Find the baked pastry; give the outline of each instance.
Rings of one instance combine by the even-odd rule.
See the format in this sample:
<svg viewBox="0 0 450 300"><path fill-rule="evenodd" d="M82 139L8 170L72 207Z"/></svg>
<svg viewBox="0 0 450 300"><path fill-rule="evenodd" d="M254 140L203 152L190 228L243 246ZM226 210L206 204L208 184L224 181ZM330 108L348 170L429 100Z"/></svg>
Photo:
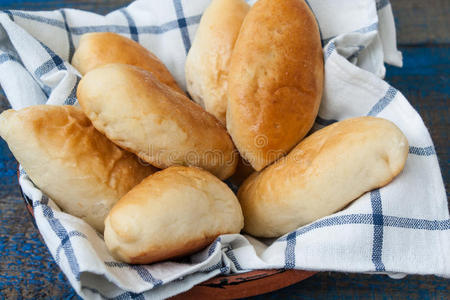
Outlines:
<svg viewBox="0 0 450 300"><path fill-rule="evenodd" d="M237 198L227 185L209 173L198 168L175 166L158 172L145 179L127 194L113 207L105 221L105 242L112 255L117 259L128 263L139 264L146 264L191 254L205 247L222 234L239 233L243 226L243 218L241 209Z"/></svg>
<svg viewBox="0 0 450 300"><path fill-rule="evenodd" d="M238 193L245 219L245 231L257 237L277 237L294 230L301 226L340 210L366 192L386 185L403 170L408 154L408 141L399 128L388 120L372 117L359 117L335 123L316 132L304 139L285 157L259 173L252 174L241 187Z"/></svg>
<svg viewBox="0 0 450 300"><path fill-rule="evenodd" d="M25 108L18 111L12 110L4 111L0 116L0 134L7 143L12 152L36 186L52 199L64 211L82 219L99 231L103 232L104 220L113 204L143 179L157 170L140 162L136 156L120 148L110 141L93 127L91 122L78 107L65 106L38 105Z"/></svg>
<svg viewBox="0 0 450 300"><path fill-rule="evenodd" d="M175 80L166 67L154 54L133 40L116 33L108 32L96 32L83 34L80 39L79 44L72 59L72 65L83 75L95 68L112 63L122 63L136 66L151 72L158 80L177 91L183 94L185 93L177 84Z"/></svg>
<svg viewBox="0 0 450 300"><path fill-rule="evenodd" d="M243 0L213 0L209 6L205 11L202 17L193 42L186 59L185 71L187 88L190 95L193 99L224 124L226 121L227 97L228 77L229 65L232 51L243 21L250 8L250 6Z"/></svg>
<svg viewBox="0 0 450 300"><path fill-rule="evenodd" d="M304 0L286 0L282 1L258 0L250 10L244 20L232 54L228 79L228 91L227 128L240 154L258 171L284 155L302 139L311 128L318 111L321 99L323 86L323 58L319 30L313 14Z"/></svg>
<svg viewBox="0 0 450 300"><path fill-rule="evenodd" d="M116 144L134 153L144 160L159 168L166 168L174 165L197 166L209 171L221 179L227 178L233 174L237 163L237 153L230 137L218 120L186 97L162 84L150 73L144 70L133 66L121 64L111 64L92 70L81 79L77 91L77 98L83 110L93 123L96 128Z"/></svg>

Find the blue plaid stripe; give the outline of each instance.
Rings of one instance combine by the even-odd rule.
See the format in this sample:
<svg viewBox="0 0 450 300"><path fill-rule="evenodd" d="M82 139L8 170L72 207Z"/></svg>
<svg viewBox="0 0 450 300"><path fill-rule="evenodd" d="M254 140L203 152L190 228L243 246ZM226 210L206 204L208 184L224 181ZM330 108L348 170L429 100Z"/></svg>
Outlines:
<svg viewBox="0 0 450 300"><path fill-rule="evenodd" d="M44 84L42 84L42 89L44 93L47 97L50 96L50 95L52 91L51 87L48 86Z"/></svg>
<svg viewBox="0 0 450 300"><path fill-rule="evenodd" d="M352 214L348 215L336 216L317 221L309 225L303 227L295 231L288 235L295 233L295 236L300 236L316 229L328 227L341 225L358 224L372 224L373 220L372 219L372 214ZM281 242L287 240L287 237L281 237L275 242Z"/></svg>
<svg viewBox="0 0 450 300"><path fill-rule="evenodd" d="M285 260L285 269L291 269L295 268L296 261L295 256L295 252L296 240L297 232L295 231L290 233L289 233L286 238Z"/></svg>
<svg viewBox="0 0 450 300"><path fill-rule="evenodd" d="M441 231L450 230L450 219L446 220L430 220L410 218L390 216L383 216L383 222L384 226L400 228L414 229L418 230Z"/></svg>
<svg viewBox="0 0 450 300"><path fill-rule="evenodd" d="M218 244L221 242L221 238L219 236L213 243L208 250L208 257L209 257L214 253L216 249Z"/></svg>
<svg viewBox="0 0 450 300"><path fill-rule="evenodd" d="M66 15L64 10L58 10L61 12L64 22L64 24L66 31L69 44L69 47L68 60L71 61L74 53L75 49L74 45L71 31L68 24Z"/></svg>
<svg viewBox="0 0 450 300"><path fill-rule="evenodd" d="M34 73L37 78L39 78L53 70L55 67L59 70L66 70L66 68L64 64L64 61L49 48L44 44L41 41L40 43L45 50L46 50L50 57L50 59L37 68Z"/></svg>
<svg viewBox="0 0 450 300"><path fill-rule="evenodd" d="M60 240L63 249L70 267L72 273L79 282L80 279L80 271L78 262L74 253L74 251L70 241L69 234L59 220L55 218L52 209L48 205L48 198L44 195L39 203L34 203L34 206L42 206L43 214L47 221L50 227Z"/></svg>
<svg viewBox="0 0 450 300"><path fill-rule="evenodd" d="M376 23L373 23L369 25L356 30L355 32L361 33L365 33L373 31L378 30L378 22L374 22Z"/></svg>
<svg viewBox="0 0 450 300"><path fill-rule="evenodd" d="M373 215L374 232L373 241L372 256L372 260L374 264L377 271L385 271L385 267L382 261L383 237L383 223L382 204L380 190L376 189L370 193Z"/></svg>
<svg viewBox="0 0 450 300"><path fill-rule="evenodd" d="M42 23L43 23L64 29L65 29L65 27L64 22L57 20L40 16L31 14L32 13L27 13L19 11L10 11L11 15L18 17L24 18L30 20L36 21Z"/></svg>
<svg viewBox="0 0 450 300"><path fill-rule="evenodd" d="M164 33L171 30L178 29L179 27L179 21L178 20L174 21L168 22L159 26L146 26L138 27L138 29L139 33L160 34ZM184 19L187 26L191 25L198 24L199 24L201 17L201 15L198 15L194 16L188 17ZM189 47L190 49L190 44Z"/></svg>
<svg viewBox="0 0 450 300"><path fill-rule="evenodd" d="M191 45L189 34L187 28L187 23L184 14L183 8L181 2L181 0L173 0L173 2L178 20L178 26L180 30L186 53L188 53L189 49L190 49Z"/></svg>
<svg viewBox="0 0 450 300"><path fill-rule="evenodd" d="M145 300L145 298L143 295L143 293L138 293L140 294L129 292L123 292L125 293L121 294L120 295L113 298L109 298L109 299L116 300L136 299L137 300Z"/></svg>
<svg viewBox="0 0 450 300"><path fill-rule="evenodd" d="M376 9L379 10L383 9L385 7L390 4L390 1L388 0L377 0L376 3Z"/></svg>
<svg viewBox="0 0 450 300"><path fill-rule="evenodd" d="M161 280L157 279L151 275L151 274L145 267L138 265L131 265L124 263L111 261L109 262L104 262L106 266L110 267L121 268L127 268L135 270L140 277L145 281L151 283L156 287L157 286L162 285L163 282Z"/></svg>
<svg viewBox="0 0 450 300"><path fill-rule="evenodd" d="M398 91L392 87L389 87L386 93L372 108L367 115L370 116L375 116L377 115L388 106L395 97L396 96Z"/></svg>
<svg viewBox="0 0 450 300"><path fill-rule="evenodd" d="M364 225L374 225L373 214L351 214L347 215L343 215L335 216L320 220L305 226L293 232L297 237L305 234L311 231L322 228L345 225L355 225L359 224ZM422 230L437 231L450 230L450 219L446 220L430 220L420 219L389 216L383 215L383 227L389 227L404 228ZM287 236L283 236L274 242L284 242L287 240Z"/></svg>
<svg viewBox="0 0 450 300"><path fill-rule="evenodd" d="M4 54L0 54L0 64L4 63L8 61L14 61L18 62L19 61L16 57L12 55L7 53L2 53Z"/></svg>
<svg viewBox="0 0 450 300"><path fill-rule="evenodd" d="M16 11L12 11L10 14L26 19L35 21L43 23L57 27L62 29L69 30L72 35L81 35L86 33L95 32L113 32L126 34L131 32L129 26L117 25L101 25L85 26L73 27L67 26L67 28L65 23L58 20L33 15L33 14ZM166 32L180 28L180 20L175 20L156 26L135 26L136 28L137 34L162 34ZM200 23L201 15L194 15L196 16L186 17L183 19L187 26Z"/></svg>
<svg viewBox="0 0 450 300"><path fill-rule="evenodd" d="M81 79L80 77L77 77L77 80L69 96L64 102L65 105L73 105L77 102L76 93L77 88L78 84Z"/></svg>
<svg viewBox="0 0 450 300"><path fill-rule="evenodd" d="M225 274L229 273L230 269L230 267L228 266L223 266L221 267L220 268L220 272L221 274Z"/></svg>
<svg viewBox="0 0 450 300"><path fill-rule="evenodd" d="M55 69L56 68L59 70L64 70L65 68L64 63L59 56L54 56L51 58L36 69L34 73L37 78L39 78Z"/></svg>
<svg viewBox="0 0 450 300"><path fill-rule="evenodd" d="M328 42L329 42L337 36L333 36L328 38L322 39L322 46L328 44Z"/></svg>
<svg viewBox="0 0 450 300"><path fill-rule="evenodd" d="M414 155L423 156L429 156L436 155L436 152L433 146L424 147L420 147L410 146L409 149L409 153Z"/></svg>
<svg viewBox="0 0 450 300"><path fill-rule="evenodd" d="M325 61L327 60L336 49L335 43L333 42L331 43L330 43L326 49L324 57Z"/></svg>
<svg viewBox="0 0 450 300"><path fill-rule="evenodd" d="M73 35L81 35L86 33L97 32L113 32L121 34L128 34L129 32L129 28L128 26L118 25L98 25L94 26L89 26L71 27L70 30L71 31Z"/></svg>
<svg viewBox="0 0 450 300"><path fill-rule="evenodd" d="M42 76L50 72L56 68L56 69L61 70L66 70L66 68L64 64L64 61L49 48L44 44L40 42L41 46L45 49L50 57L50 59L49 60L45 62L35 70L34 75L38 79L37 81L39 84L44 93L48 96L51 94L52 88L43 83L40 79Z"/></svg>
<svg viewBox="0 0 450 300"><path fill-rule="evenodd" d="M76 35L80 35L91 32L113 32L126 34L129 33L129 27L125 26L117 25L99 25L95 26L90 26L70 27L71 33ZM177 19L163 24L159 26L138 26L136 27L138 34L162 34L172 30L178 29L179 25ZM186 24L189 25L198 24L201 18L201 14L196 16L186 18Z"/></svg>
<svg viewBox="0 0 450 300"><path fill-rule="evenodd" d="M198 271L202 272L210 272L218 269L222 269L224 267L222 261L219 261L219 262L209 267L201 269L201 270Z"/></svg>
<svg viewBox="0 0 450 300"><path fill-rule="evenodd" d="M78 231L72 231L68 233L68 234L61 242L56 251L55 260L58 265L60 262L60 253L66 242L72 237L81 237L85 239L87 239L86 235Z"/></svg>
<svg viewBox="0 0 450 300"><path fill-rule="evenodd" d="M234 254L233 250L231 248L225 252L225 254L233 263L237 270L243 270Z"/></svg>
<svg viewBox="0 0 450 300"><path fill-rule="evenodd" d="M42 76L54 70L54 69L61 70L67 70L65 63L61 58L48 47L40 41L41 46L45 49L50 57L50 59L37 68L34 73L35 77L40 79ZM77 86L80 80L78 76L76 82L71 92L67 98L64 102L65 105L71 105L75 104L77 100L76 97L76 92ZM42 89L47 96L51 95L52 88L44 84L41 80L38 81ZM69 53L69 55L73 55L73 53Z"/></svg>
<svg viewBox="0 0 450 300"><path fill-rule="evenodd" d="M3 11L6 15L7 14L11 21L14 21L14 18L10 10L5 10Z"/></svg>
<svg viewBox="0 0 450 300"><path fill-rule="evenodd" d="M118 10L123 14L127 21L129 26L129 32L131 37L134 41L139 42L138 33L136 25L133 19L126 9L127 8L123 8L123 9Z"/></svg>
<svg viewBox="0 0 450 300"><path fill-rule="evenodd" d="M117 25L99 25L95 26L90 26L70 27L71 33L76 35L80 35L91 32L113 32L126 34L129 33L129 27L125 26ZM138 26L136 27L138 34L162 34L179 28L178 21L174 20L163 24L159 26L150 25L148 26ZM201 15L185 18L187 25L198 24L201 18Z"/></svg>

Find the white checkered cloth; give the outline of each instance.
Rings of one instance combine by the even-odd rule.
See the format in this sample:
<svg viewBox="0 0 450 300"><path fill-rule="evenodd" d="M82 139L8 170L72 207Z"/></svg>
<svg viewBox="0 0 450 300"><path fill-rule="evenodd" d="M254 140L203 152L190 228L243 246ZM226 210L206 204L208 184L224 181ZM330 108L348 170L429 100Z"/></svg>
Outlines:
<svg viewBox="0 0 450 300"><path fill-rule="evenodd" d="M273 241L260 241L245 235L228 235L218 238L211 246L183 261L159 263L147 266L133 266L114 261L106 249L102 236L81 220L60 211L55 204L41 193L24 173L20 176L20 183L25 195L33 201L36 223L50 251L78 294L87 298L164 298L183 292L198 283L217 275L256 269L276 268L327 271L429 274L450 277L450 222L446 196L435 150L429 134L421 119L402 94L381 79L385 74L384 62L400 66L402 62L401 54L396 50L395 30L391 7L388 1L363 0L308 0L317 18L324 43L325 71L325 92L316 127L355 116L374 115L391 120L398 125L408 138L410 145L409 156L403 173L387 186L365 194L343 211L314 222ZM17 109L36 104L73 104L79 75L69 63L82 33L98 31L114 31L134 39L155 53L166 64L181 86L185 86L184 63L202 13L208 4L208 0L184 0L162 1L135 1L129 6L104 16L82 11L69 9L47 12L6 11L0 14L0 82L13 108Z"/></svg>

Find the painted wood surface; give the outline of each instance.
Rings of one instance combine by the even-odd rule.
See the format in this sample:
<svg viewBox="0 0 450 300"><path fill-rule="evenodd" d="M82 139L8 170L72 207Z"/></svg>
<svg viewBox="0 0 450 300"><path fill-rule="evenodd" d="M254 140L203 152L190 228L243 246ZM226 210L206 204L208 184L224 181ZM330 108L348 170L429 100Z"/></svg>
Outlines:
<svg viewBox="0 0 450 300"><path fill-rule="evenodd" d="M450 21L449 0L391 0L395 13L399 39L404 57L404 68L388 67L387 81L402 92L421 115L433 138L439 158L448 196L450 175L448 134L450 118L449 104L450 100L450 72L449 35ZM39 299L44 298L65 299L78 298L56 265L33 225L21 198L16 179L16 162L4 142L0 140L0 298L14 299L21 298ZM253 299L340 299L344 298L397 299L450 299L450 280L431 276L409 276L402 280L394 280L382 275L351 274L327 272L322 272L304 281L278 291L252 298ZM75 7L98 12L104 14L129 2L122 0L102 1L86 0L80 1L72 0L22 1L0 0L0 9L48 10L64 7ZM0 111L9 106L4 95L0 90Z"/></svg>
<svg viewBox="0 0 450 300"><path fill-rule="evenodd" d="M391 0L395 18L399 44L404 45L438 43L450 43L450 0Z"/></svg>

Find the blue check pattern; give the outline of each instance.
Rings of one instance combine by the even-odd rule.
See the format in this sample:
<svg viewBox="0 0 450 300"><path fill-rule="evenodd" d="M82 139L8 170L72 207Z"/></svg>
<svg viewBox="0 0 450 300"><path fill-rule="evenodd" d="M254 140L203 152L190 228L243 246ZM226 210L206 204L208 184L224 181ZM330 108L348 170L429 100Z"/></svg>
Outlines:
<svg viewBox="0 0 450 300"><path fill-rule="evenodd" d="M40 48L38 52L43 53L39 64L31 68L12 47L0 48L0 69L4 63L19 65L28 71L46 97L50 97L58 86L47 82L45 77L58 72L73 73L69 62L72 58L80 35L91 32L114 32L122 34L138 42L145 42L151 37L175 34L180 40L179 47L186 55L192 44L191 28L195 28L200 22L202 12L186 15L188 1L173 0L164 4L172 16L157 24L145 23L136 18L132 8L124 8L115 12L121 22L86 25L81 25L71 20L69 13L63 9L47 14L18 11L2 11L0 15L17 24L31 24L40 28L49 28L60 31L64 34L67 45L66 53L56 51L48 46L47 41L39 41ZM22 186L26 200L34 206L37 222L44 234L52 235L54 243L49 247L57 263L66 274L77 292L82 294L87 291L94 294L99 294L106 299L145 299L151 296L151 291L173 281L170 277L151 266L135 266L122 263L109 259L103 259L104 273L109 280L114 282L108 274L115 274L119 271L134 278L145 286L146 292L141 293L125 291L118 287L114 290L105 291L101 284L97 287L82 281L83 262L78 253L81 245L89 244L91 239L96 238L81 229L68 226L60 217L61 213L53 209L47 196L36 197L38 190L30 186L31 182L24 171L20 168ZM430 219L391 215L384 205L384 188L370 192L370 212L358 213L341 213L327 217L300 228L274 241L273 245L282 247L283 262L277 262L275 267L289 269L302 268L298 254L298 248L302 246L304 239L318 231L333 228L364 227L370 229L367 238L371 244L371 254L360 258L369 260L373 266L365 271L383 272L391 269L384 259L385 249L385 236L388 229L395 228L433 232L442 232L450 230L450 219ZM184 276L194 272L214 275L251 270L246 259L223 238L219 238L200 254L206 264L200 268L191 270L196 264L180 264L180 268L189 270ZM383 95L373 101L371 108L366 111L361 111L360 115L381 116L400 100L402 96L395 88L388 86ZM428 161L436 160L436 152L431 142L427 144L410 145L409 158ZM333 37L322 38L325 62L341 55ZM67 95L60 104L67 104L71 105L76 103L76 88L80 78L78 74L71 88L67 88ZM316 120L316 126L327 126L343 119L337 116L326 117L319 115ZM378 22L373 22L354 31L363 34L376 32L379 26ZM345 58L352 62L366 47L359 44L354 52ZM390 2L386 0L376 0L376 9L380 10L386 8ZM315 0L308 0L309 5Z"/></svg>

